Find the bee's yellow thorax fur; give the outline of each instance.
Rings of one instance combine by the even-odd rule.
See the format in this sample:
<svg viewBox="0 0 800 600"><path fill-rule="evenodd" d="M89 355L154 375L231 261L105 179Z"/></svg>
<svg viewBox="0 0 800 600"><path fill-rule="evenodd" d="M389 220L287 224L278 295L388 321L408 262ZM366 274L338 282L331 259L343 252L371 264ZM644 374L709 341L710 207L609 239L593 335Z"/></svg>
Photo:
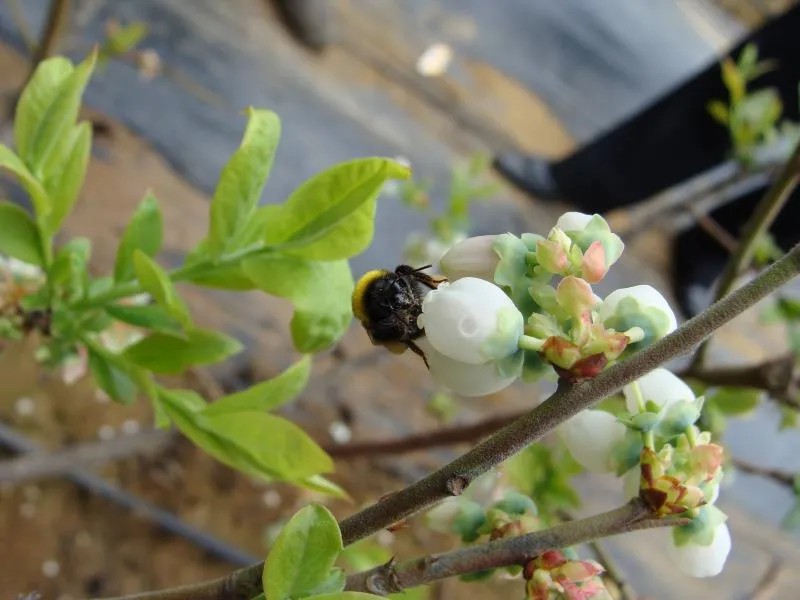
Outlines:
<svg viewBox="0 0 800 600"><path fill-rule="evenodd" d="M364 303L364 297L367 287L375 280L386 275L388 271L381 269L367 271L356 283L352 297L352 310L355 317L363 322L367 320L366 309Z"/></svg>

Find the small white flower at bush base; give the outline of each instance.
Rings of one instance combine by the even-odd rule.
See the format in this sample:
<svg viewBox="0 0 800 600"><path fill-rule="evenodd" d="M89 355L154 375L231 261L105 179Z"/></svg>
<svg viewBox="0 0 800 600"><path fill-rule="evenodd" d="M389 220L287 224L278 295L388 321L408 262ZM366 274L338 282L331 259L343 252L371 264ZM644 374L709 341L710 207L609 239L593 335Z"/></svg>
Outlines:
<svg viewBox="0 0 800 600"><path fill-rule="evenodd" d="M563 441L576 461L589 471L598 472L609 472L613 470L612 455L615 446L621 442L626 432L626 427L611 414L600 410L587 409L574 416L560 425L558 431Z"/></svg>
<svg viewBox="0 0 800 600"><path fill-rule="evenodd" d="M492 248L497 236L493 235L470 237L456 244L442 256L439 262L440 271L452 282L467 277L474 277L488 281L493 281L495 270L500 260L499 256Z"/></svg>
<svg viewBox="0 0 800 600"><path fill-rule="evenodd" d="M670 559L681 572L691 576L700 578L716 576L722 571L732 545L730 533L727 526L724 522L717 525L714 529L712 542L708 545L699 545L691 542L680 546L676 545L670 532L666 532L671 536L667 547L667 553Z"/></svg>
<svg viewBox="0 0 800 600"><path fill-rule="evenodd" d="M460 362L446 356L439 352L424 337L415 341L424 352L429 365L431 375L436 383L460 395L470 397L489 395L507 387L519 377L520 371L505 372L494 362L489 362L479 365Z"/></svg>
<svg viewBox="0 0 800 600"><path fill-rule="evenodd" d="M647 346L677 329L677 321L674 313L665 298L654 288L648 285L639 285L628 288L621 288L609 294L597 310L598 317L605 327L621 332L627 331L634 327L639 327L644 334L641 341L632 344L627 348L635 350Z"/></svg>
<svg viewBox="0 0 800 600"><path fill-rule="evenodd" d="M693 402L696 398L690 387L667 369L657 368L636 381L644 402L651 401L663 408L680 401ZM639 409L633 384L623 386L623 393L625 397L627 409L632 413L638 413Z"/></svg>
<svg viewBox="0 0 800 600"><path fill-rule="evenodd" d="M427 339L436 350L455 361L476 365L505 358L517 352L519 339L523 332L524 318L513 302L497 285L470 276L451 283L443 283L435 290L430 291L424 298L418 324L424 330Z"/></svg>

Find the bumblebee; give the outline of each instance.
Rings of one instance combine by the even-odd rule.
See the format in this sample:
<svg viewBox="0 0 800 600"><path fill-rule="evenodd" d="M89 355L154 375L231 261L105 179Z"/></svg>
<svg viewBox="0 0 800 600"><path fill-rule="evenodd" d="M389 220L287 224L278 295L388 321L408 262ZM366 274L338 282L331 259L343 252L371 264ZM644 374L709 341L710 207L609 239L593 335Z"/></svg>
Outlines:
<svg viewBox="0 0 800 600"><path fill-rule="evenodd" d="M399 265L393 272L388 270L373 270L364 274L356 284L352 298L353 313L361 322L373 344L386 346L389 350L398 354L403 352L408 348L421 357L428 367L427 360L424 353L414 341L425 334L417 324L417 320L422 311L422 301L427 291L437 288L440 283L447 280L422 273L432 265L416 268L405 265Z"/></svg>

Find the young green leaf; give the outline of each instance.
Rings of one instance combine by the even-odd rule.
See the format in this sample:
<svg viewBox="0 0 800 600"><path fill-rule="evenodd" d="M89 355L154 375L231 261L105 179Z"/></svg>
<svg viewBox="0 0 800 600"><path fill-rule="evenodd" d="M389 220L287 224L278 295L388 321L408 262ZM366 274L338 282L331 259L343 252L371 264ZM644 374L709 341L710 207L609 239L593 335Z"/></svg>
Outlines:
<svg viewBox="0 0 800 600"><path fill-rule="evenodd" d="M306 386L310 375L311 363L311 356L305 356L296 363L274 378L257 384L243 391L228 395L214 402L204 410L204 414L209 415L243 411L267 411L272 410L294 399Z"/></svg>
<svg viewBox="0 0 800 600"><path fill-rule="evenodd" d="M311 505L303 508L291 518L281 531L272 547L264 565L263 578L263 587L269 600L285 600L301 597L327 579L339 554L343 548L342 538L337 521L327 509L318 505Z"/></svg>
<svg viewBox="0 0 800 600"><path fill-rule="evenodd" d="M89 366L97 385L111 398L116 401L126 404L130 404L135 400L137 391L136 383L121 369L105 356L89 347Z"/></svg>
<svg viewBox="0 0 800 600"><path fill-rule="evenodd" d="M364 250L371 242L374 230L374 219L377 196L388 179L407 179L411 174L407 167L393 160L382 158L365 158L340 164L312 177L295 190L285 202L274 210L272 218L266 223L265 242L271 245L282 246L295 255L314 260L336 260L348 258Z"/></svg>
<svg viewBox="0 0 800 600"><path fill-rule="evenodd" d="M49 273L49 285L63 298L69 302L77 301L83 297L88 283L88 265L91 249L91 242L86 238L74 238L61 247L55 257Z"/></svg>
<svg viewBox="0 0 800 600"><path fill-rule="evenodd" d="M178 334L182 328L182 324L163 308L157 305L132 305L112 304L104 307L106 311L111 317L128 324L160 332Z"/></svg>
<svg viewBox="0 0 800 600"><path fill-rule="evenodd" d="M0 143L0 168L8 170L16 176L31 199L37 218L42 218L50 212L51 208L51 204L48 194L42 185L29 170L24 163L11 149Z"/></svg>
<svg viewBox="0 0 800 600"><path fill-rule="evenodd" d="M347 500L352 500L348 493L340 486L320 475L316 475L298 480L293 480L294 484L314 492L330 496Z"/></svg>
<svg viewBox="0 0 800 600"><path fill-rule="evenodd" d="M724 414L730 416L747 414L756 408L762 396L762 391L750 388L732 387L722 387L715 392L707 399L718 409Z"/></svg>
<svg viewBox="0 0 800 600"><path fill-rule="evenodd" d="M28 263L40 266L44 264L39 233L35 223L29 214L21 208L6 201L0 201L0 249L0 253L4 254Z"/></svg>
<svg viewBox="0 0 800 600"><path fill-rule="evenodd" d="M114 281L119 282L129 281L135 277L133 254L137 249L149 257L154 257L161 248L163 233L163 222L161 212L156 199L152 194L148 192L136 209L133 216L124 233L117 252L114 271Z"/></svg>
<svg viewBox="0 0 800 600"><path fill-rule="evenodd" d="M41 62L37 67L21 94L16 107L14 123L14 137L15 145L20 156L27 163L44 116L57 97L64 83L74 70L72 63L68 59L61 57L53 57Z"/></svg>
<svg viewBox="0 0 800 600"><path fill-rule="evenodd" d="M312 596L310 599L317 600L358 600L381 599L385 597L379 596L367 593L350 591L343 591L337 592Z"/></svg>
<svg viewBox="0 0 800 600"><path fill-rule="evenodd" d="M45 165L59 165L66 156L51 156L58 146L63 136L67 135L76 122L84 90L93 71L97 54L93 52L81 64L73 68L69 62L62 58L49 59L40 64L20 97L15 118L15 141L19 155L31 171L46 178L50 173L44 171Z"/></svg>
<svg viewBox="0 0 800 600"><path fill-rule="evenodd" d="M168 416L185 435L211 455L222 462L252 476L270 481L275 480L304 481L309 478L318 477L320 472L332 470L332 461L302 430L287 420L260 412L245 412L207 417L202 414L207 404L199 395L189 390L166 390L162 388L157 395Z"/></svg>
<svg viewBox="0 0 800 600"><path fill-rule="evenodd" d="M188 279L194 284L216 289L239 291L251 290L256 288L255 284L244 274L241 264L213 265L209 265L207 269L193 275Z"/></svg>
<svg viewBox="0 0 800 600"><path fill-rule="evenodd" d="M242 347L238 341L221 333L200 329L190 329L182 336L159 332L153 333L126 349L122 356L126 359L140 366L158 373L173 374L181 373L190 366L215 363L223 360L241 351Z"/></svg>
<svg viewBox="0 0 800 600"><path fill-rule="evenodd" d="M333 464L329 456L299 427L286 419L262 412L242 411L242 412L208 415L200 413L197 417L197 422L207 431L233 444L254 461L265 472L284 480L297 480L333 470Z"/></svg>
<svg viewBox="0 0 800 600"><path fill-rule="evenodd" d="M290 326L294 345L300 352L309 353L318 351L329 346L341 337L349 325L352 318L351 297L354 285L348 261L319 262L306 260L296 257L274 254L249 258L243 261L244 272L259 288L268 293L291 300L296 308Z"/></svg>
<svg viewBox="0 0 800 600"><path fill-rule="evenodd" d="M133 264L136 276L142 286L154 299L161 306L186 327L191 327L191 319L188 309L174 287L171 280L165 271L143 251L136 248L133 252Z"/></svg>
<svg viewBox="0 0 800 600"><path fill-rule="evenodd" d="M64 220L72 210L84 181L91 151L92 133L91 123L83 122L65 133L57 148L51 155L43 170L46 174L43 183L51 201L52 209L43 220L43 232L48 237L52 237L60 228Z"/></svg>
<svg viewBox="0 0 800 600"><path fill-rule="evenodd" d="M223 169L210 208L210 228L207 248L212 258L218 258L224 251L240 247L237 241L238 235L244 230L255 211L263 189L270 172L280 135L280 122L276 114L267 110L258 110L250 108L248 112L249 120L240 146Z"/></svg>

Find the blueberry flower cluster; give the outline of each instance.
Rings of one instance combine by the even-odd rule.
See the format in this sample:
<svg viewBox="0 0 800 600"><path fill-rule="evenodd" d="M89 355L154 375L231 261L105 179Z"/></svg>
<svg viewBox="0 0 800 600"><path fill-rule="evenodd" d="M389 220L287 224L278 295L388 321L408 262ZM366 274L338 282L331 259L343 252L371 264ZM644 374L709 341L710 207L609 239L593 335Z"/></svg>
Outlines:
<svg viewBox="0 0 800 600"><path fill-rule="evenodd" d="M463 395L480 396L503 389L524 373L539 377L551 367L563 378L592 377L611 362L662 337L676 328L676 318L665 299L651 286L638 286L614 291L604 300L593 293L591 285L601 281L622 253L623 244L601 216L570 212L562 216L546 237L537 234L481 236L466 239L447 252L440 261L440 269L450 282L426 294L418 324L427 335L418 343L427 356L433 378L439 383Z"/></svg>
<svg viewBox="0 0 800 600"><path fill-rule="evenodd" d="M562 424L559 430L561 438L575 459L587 470L595 472L615 472L625 478L627 495L641 497L654 515L687 517L692 519L688 525L676 527L667 532L668 555L682 572L697 577L713 576L721 572L731 547L731 538L725 521L727 517L715 506L722 476L723 448L711 441L709 432L701 431L695 424L700 414L704 398L697 398L686 384L668 370L659 368L624 388L626 412L618 418L602 410L586 410Z"/></svg>

